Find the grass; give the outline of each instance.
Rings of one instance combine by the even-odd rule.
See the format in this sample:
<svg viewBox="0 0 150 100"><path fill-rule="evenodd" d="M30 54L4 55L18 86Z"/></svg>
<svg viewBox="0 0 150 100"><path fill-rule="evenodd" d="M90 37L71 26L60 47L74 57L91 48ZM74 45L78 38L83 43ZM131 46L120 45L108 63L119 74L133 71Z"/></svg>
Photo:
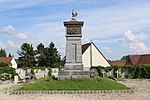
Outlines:
<svg viewBox="0 0 150 100"><path fill-rule="evenodd" d="M115 81L108 79L104 78L100 78L98 77L96 78L92 78L88 79L88 78L81 79L61 80L51 80L47 81L46 79L37 80L36 82L30 84L26 84L22 85L22 87L18 90L115 90L130 89L124 85L121 84Z"/></svg>

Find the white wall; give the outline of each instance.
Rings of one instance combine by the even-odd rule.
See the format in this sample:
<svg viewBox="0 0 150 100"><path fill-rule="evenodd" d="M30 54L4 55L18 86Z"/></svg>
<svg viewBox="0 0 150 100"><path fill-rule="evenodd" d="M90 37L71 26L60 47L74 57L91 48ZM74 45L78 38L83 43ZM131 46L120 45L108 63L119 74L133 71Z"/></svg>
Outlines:
<svg viewBox="0 0 150 100"><path fill-rule="evenodd" d="M14 58L12 58L11 63L10 61L11 64L12 69L13 68L17 68L17 64Z"/></svg>
<svg viewBox="0 0 150 100"><path fill-rule="evenodd" d="M110 65L106 60L97 49L92 43L91 49L92 47L92 66L101 66L106 67L110 66ZM82 58L83 66L84 70L89 70L91 66L91 61L90 54L91 56L90 51L91 53L90 49L90 46L89 46L86 51L82 54Z"/></svg>
<svg viewBox="0 0 150 100"><path fill-rule="evenodd" d="M96 47L92 44L92 66L100 66L98 65L105 67L111 66L110 65L100 52L98 51Z"/></svg>
<svg viewBox="0 0 150 100"><path fill-rule="evenodd" d="M86 48L88 49L82 54L82 61L84 70L89 70L90 66L91 68L90 61L90 48Z"/></svg>

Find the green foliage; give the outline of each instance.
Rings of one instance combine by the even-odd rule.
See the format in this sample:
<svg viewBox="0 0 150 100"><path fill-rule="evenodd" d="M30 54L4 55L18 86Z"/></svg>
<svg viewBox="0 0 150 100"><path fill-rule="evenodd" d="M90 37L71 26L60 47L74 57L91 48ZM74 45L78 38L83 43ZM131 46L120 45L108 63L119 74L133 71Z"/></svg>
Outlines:
<svg viewBox="0 0 150 100"><path fill-rule="evenodd" d="M50 77L52 77L52 69L50 68L47 69L49 70L48 75Z"/></svg>
<svg viewBox="0 0 150 100"><path fill-rule="evenodd" d="M50 47L44 47L44 46L41 42L37 47L37 51L36 51L38 55L37 57L37 61L39 66L44 66L54 68L58 68L60 64L60 58L61 60L60 56L59 52L58 52L56 47L55 46L53 42L51 42L49 46Z"/></svg>
<svg viewBox="0 0 150 100"><path fill-rule="evenodd" d="M111 70L115 70L113 71L114 73L113 73L116 78L117 76L116 75L118 74L115 73L117 70L121 70L121 72L125 72L126 73L125 76L127 78L131 78L135 79L138 78L143 79L141 78L146 79L150 79L150 66L142 65L136 65L132 66L118 66L104 67L99 66L91 67L96 69L97 69L97 70L99 74L99 76L102 76L101 70L105 70L107 72Z"/></svg>
<svg viewBox="0 0 150 100"><path fill-rule="evenodd" d="M8 67L9 65L7 63L1 62L0 63L0 67Z"/></svg>
<svg viewBox="0 0 150 100"><path fill-rule="evenodd" d="M32 45L27 43L25 43L21 46L21 50L16 53L18 53L20 57L18 59L18 66L23 67L23 66L28 67L35 66L36 61L35 60L35 51L33 49Z"/></svg>
<svg viewBox="0 0 150 100"><path fill-rule="evenodd" d="M36 59L37 59L38 66L45 66L46 61L45 58L46 60L46 55L45 54L46 50L43 44L41 42L37 47L36 53L37 55Z"/></svg>
<svg viewBox="0 0 150 100"><path fill-rule="evenodd" d="M122 60L126 60L127 62L128 58L128 55L124 56L120 59Z"/></svg>
<svg viewBox="0 0 150 100"><path fill-rule="evenodd" d="M115 81L110 80L105 78L95 77L97 78L90 78L72 79L68 80L70 79L60 80L44 80L46 79L39 80L31 84L27 84L22 86L20 89L21 90L117 90L128 89L127 87Z"/></svg>
<svg viewBox="0 0 150 100"><path fill-rule="evenodd" d="M4 73L7 73L12 75L11 79L12 78L13 79L16 74L17 76L16 70L14 68L8 67L0 67L0 75Z"/></svg>
<svg viewBox="0 0 150 100"><path fill-rule="evenodd" d="M53 42L52 41L48 47L43 47L45 46L41 43L37 46L37 50L33 50L33 48L31 44L25 43L21 46L21 50L16 53L18 53L20 57L18 58L18 62L17 62L19 67L31 67L36 65L37 64L38 66L42 66L54 68L58 68L60 65L61 58L59 53Z"/></svg>
<svg viewBox="0 0 150 100"><path fill-rule="evenodd" d="M10 53L9 52L8 57L12 57L14 56Z"/></svg>
<svg viewBox="0 0 150 100"><path fill-rule="evenodd" d="M46 70L46 67L44 66L42 67L38 67L38 69L40 69L44 71Z"/></svg>
<svg viewBox="0 0 150 100"><path fill-rule="evenodd" d="M60 55L57 50L57 49L52 41L49 46L49 47L46 48L47 52L46 53L46 65L51 67L52 68L58 68L60 64L60 58L61 60Z"/></svg>
<svg viewBox="0 0 150 100"><path fill-rule="evenodd" d="M6 51L2 49L0 51L0 57L6 57L7 55L6 56Z"/></svg>
<svg viewBox="0 0 150 100"><path fill-rule="evenodd" d="M34 75L35 75L33 66L31 69L31 73Z"/></svg>

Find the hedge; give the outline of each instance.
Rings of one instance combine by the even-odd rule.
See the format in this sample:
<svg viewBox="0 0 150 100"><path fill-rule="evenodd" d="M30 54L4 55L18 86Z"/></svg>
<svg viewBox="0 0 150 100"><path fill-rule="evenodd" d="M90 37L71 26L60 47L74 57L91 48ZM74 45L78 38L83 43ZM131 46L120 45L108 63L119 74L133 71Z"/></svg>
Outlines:
<svg viewBox="0 0 150 100"><path fill-rule="evenodd" d="M11 74L11 79L14 79L14 76L17 75L16 70L14 68L8 67L0 67L0 75L4 73L5 73Z"/></svg>
<svg viewBox="0 0 150 100"><path fill-rule="evenodd" d="M119 70L121 70L122 73L125 72L125 78L130 78L137 79L135 78L142 79L150 79L150 66L142 65L135 65L131 66L113 66L109 67L95 66L91 67L91 69L95 68L99 74L99 76L102 76L102 72L100 71L105 70L105 72L109 72L109 71L113 70L113 73L114 77L117 77L116 71Z"/></svg>
<svg viewBox="0 0 150 100"><path fill-rule="evenodd" d="M8 67L10 65L5 63L3 63L5 62L0 62L0 67Z"/></svg>

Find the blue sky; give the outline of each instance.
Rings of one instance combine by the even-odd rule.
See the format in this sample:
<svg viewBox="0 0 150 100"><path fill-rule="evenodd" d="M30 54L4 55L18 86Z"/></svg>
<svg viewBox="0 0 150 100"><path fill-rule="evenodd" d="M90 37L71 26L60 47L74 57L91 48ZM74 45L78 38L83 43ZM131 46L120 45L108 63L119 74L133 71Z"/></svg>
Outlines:
<svg viewBox="0 0 150 100"><path fill-rule="evenodd" d="M150 0L91 0L33 0L0 0L0 47L11 53L17 58L18 56L16 52L19 50L22 43L26 42L31 43L35 48L39 43L43 43L46 47L52 40L55 44L63 57L65 53L65 29L63 25L63 21L71 20L71 12L74 8L78 13L77 20L83 20L84 22L82 43L86 43L92 40L104 55L108 59L112 60L119 59L124 55L133 54L137 54L150 53L150 11Z"/></svg>

